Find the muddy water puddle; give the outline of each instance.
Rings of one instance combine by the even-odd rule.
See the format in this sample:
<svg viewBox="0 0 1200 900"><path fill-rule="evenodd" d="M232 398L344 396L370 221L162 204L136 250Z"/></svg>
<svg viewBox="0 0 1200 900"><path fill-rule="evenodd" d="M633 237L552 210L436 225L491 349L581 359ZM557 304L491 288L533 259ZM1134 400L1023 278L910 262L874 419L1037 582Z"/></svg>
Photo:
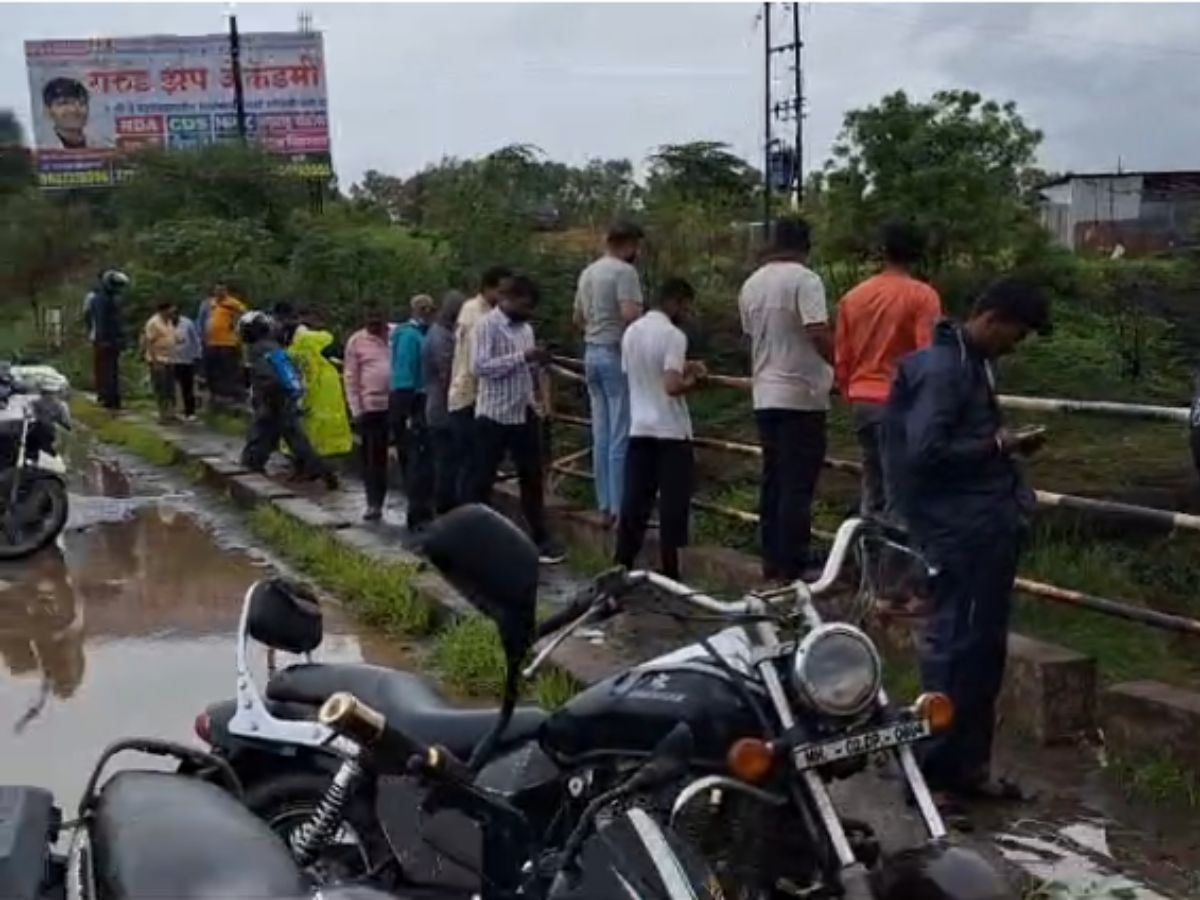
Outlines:
<svg viewBox="0 0 1200 900"><path fill-rule="evenodd" d="M202 509L190 491L170 482L132 481L112 465L98 462L83 469L72 495L72 518L58 545L20 562L0 566L0 782L37 784L53 789L60 803L71 809L102 747L119 737L150 736L192 742L192 721L209 703L233 695L235 636L243 595L251 583L278 570L272 559L252 550L234 522ZM357 631L336 608L327 607L322 659L404 665L404 650Z"/></svg>

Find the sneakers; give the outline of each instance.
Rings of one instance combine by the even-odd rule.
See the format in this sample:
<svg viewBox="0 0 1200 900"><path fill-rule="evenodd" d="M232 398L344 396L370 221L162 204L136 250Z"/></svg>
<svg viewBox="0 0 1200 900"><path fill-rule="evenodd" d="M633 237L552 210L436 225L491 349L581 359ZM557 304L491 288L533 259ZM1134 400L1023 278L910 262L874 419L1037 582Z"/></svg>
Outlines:
<svg viewBox="0 0 1200 900"><path fill-rule="evenodd" d="M383 515L382 509L378 507L369 507L363 515L363 521L376 522L381 520Z"/></svg>
<svg viewBox="0 0 1200 900"><path fill-rule="evenodd" d="M565 559L566 554L564 548L552 539L547 539L538 546L539 556L539 563L545 565L552 565L562 563Z"/></svg>

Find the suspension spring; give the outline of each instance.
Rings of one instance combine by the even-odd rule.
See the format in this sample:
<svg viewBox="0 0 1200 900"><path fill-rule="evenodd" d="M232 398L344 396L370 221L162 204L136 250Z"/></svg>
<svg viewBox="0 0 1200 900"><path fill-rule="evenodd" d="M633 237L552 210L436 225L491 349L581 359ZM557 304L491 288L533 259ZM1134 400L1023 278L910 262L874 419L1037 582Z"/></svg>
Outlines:
<svg viewBox="0 0 1200 900"><path fill-rule="evenodd" d="M303 867L313 863L322 849L335 837L343 821L345 807L364 771L355 758L347 758L342 762L329 787L319 802L312 817L292 831L289 837L289 846L296 861Z"/></svg>

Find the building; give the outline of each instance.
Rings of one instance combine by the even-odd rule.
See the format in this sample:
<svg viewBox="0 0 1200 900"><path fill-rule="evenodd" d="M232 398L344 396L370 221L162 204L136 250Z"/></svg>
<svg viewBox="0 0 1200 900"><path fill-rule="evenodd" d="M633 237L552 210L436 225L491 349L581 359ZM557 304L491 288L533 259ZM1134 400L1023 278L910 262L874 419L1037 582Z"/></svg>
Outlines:
<svg viewBox="0 0 1200 900"><path fill-rule="evenodd" d="M1200 242L1200 171L1160 171L1081 174L1068 173L1040 187L1041 221L1058 243L1076 252L1144 256L1171 252Z"/></svg>

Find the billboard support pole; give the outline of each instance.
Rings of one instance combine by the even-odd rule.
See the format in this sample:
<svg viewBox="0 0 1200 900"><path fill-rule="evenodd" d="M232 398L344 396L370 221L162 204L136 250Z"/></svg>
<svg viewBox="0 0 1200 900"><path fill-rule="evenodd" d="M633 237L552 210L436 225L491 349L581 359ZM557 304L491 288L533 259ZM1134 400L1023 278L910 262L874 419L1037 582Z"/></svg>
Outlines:
<svg viewBox="0 0 1200 900"><path fill-rule="evenodd" d="M243 82L240 55L240 41L236 16L232 14L229 17L229 45L233 83L235 108L239 141L245 146L247 139L247 130Z"/></svg>

